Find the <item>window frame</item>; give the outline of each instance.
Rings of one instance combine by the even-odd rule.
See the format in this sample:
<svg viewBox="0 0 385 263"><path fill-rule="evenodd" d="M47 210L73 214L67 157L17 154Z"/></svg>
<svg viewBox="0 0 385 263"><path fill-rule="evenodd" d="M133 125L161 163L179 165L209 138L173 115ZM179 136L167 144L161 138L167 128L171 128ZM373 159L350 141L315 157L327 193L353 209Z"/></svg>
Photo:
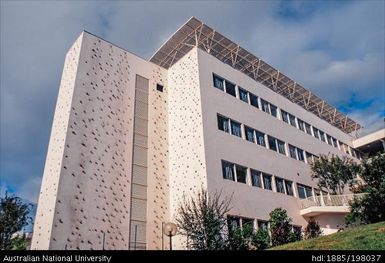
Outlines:
<svg viewBox="0 0 385 263"><path fill-rule="evenodd" d="M224 81L225 79L214 73L213 74L213 86L218 89L224 91L225 91L225 86ZM220 87L216 86L216 78L223 81L221 81L222 83L222 87Z"/></svg>
<svg viewBox="0 0 385 263"><path fill-rule="evenodd" d="M246 90L240 87L238 87L238 89L239 99L244 102L248 104L249 104L249 92ZM246 95L246 101L242 99L242 95L240 94L245 93Z"/></svg>
<svg viewBox="0 0 385 263"><path fill-rule="evenodd" d="M225 79L224 78L225 88L225 93L226 93L234 97L238 96L235 94L237 94L236 90L237 86L233 83ZM234 93L234 94L229 92L229 90L228 90L230 87L231 85Z"/></svg>
<svg viewBox="0 0 385 263"><path fill-rule="evenodd" d="M242 125L244 126L244 129L245 139L250 142L255 143L256 141L255 130L252 128L246 125ZM251 131L252 133L252 140L249 140L248 131Z"/></svg>
<svg viewBox="0 0 385 263"><path fill-rule="evenodd" d="M242 138L242 125L241 123L234 120L230 119L230 134L240 138ZM239 135L234 133L234 130L236 129L233 129L234 125L239 125Z"/></svg>
<svg viewBox="0 0 385 263"><path fill-rule="evenodd" d="M278 152L278 150L277 139L275 137L268 135L267 134L268 139L269 149L273 151ZM270 144L271 140L270 140L271 138L273 142L274 140L275 149L273 149L271 143Z"/></svg>
<svg viewBox="0 0 385 263"><path fill-rule="evenodd" d="M266 135L266 134L257 130L255 130L255 135L257 144L263 147L267 148L266 137L265 139ZM259 138L263 138L263 143L260 143L260 142ZM262 135L260 136L257 135Z"/></svg>
<svg viewBox="0 0 385 263"><path fill-rule="evenodd" d="M217 123L218 129L222 131L227 133L231 133L230 128L231 130L230 125L230 118L228 118L222 115L218 114L217 115ZM227 131L224 129L226 128L220 127L219 123L220 124L219 120L221 119L226 120L227 124Z"/></svg>

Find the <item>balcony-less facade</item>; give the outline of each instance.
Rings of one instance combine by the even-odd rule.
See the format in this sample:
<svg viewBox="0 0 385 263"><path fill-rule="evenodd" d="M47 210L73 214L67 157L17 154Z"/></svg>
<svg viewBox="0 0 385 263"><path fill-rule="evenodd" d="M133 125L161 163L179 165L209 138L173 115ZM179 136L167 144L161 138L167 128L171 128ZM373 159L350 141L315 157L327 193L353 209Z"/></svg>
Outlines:
<svg viewBox="0 0 385 263"><path fill-rule="evenodd" d="M317 182L310 178L310 165L320 154L333 154L357 159L361 156L353 147L350 132L360 126L314 95L306 93L299 84L292 86L291 80L281 73L275 74L271 67L243 49L233 43L195 18L191 19L181 28L147 61L89 33L83 32L68 52L64 67L47 156L34 229L32 249L167 249L168 243L162 232L163 223L174 220L180 200L187 196L193 196L202 186L210 192L222 191L223 195L232 196L232 208L228 216L228 227L250 224L256 229L261 227L268 228L269 212L278 207L286 209L293 220L293 231L300 231L312 216L318 220L327 235L342 226L348 197L333 197L317 188ZM177 234L174 245L183 250L187 239ZM249 73L255 65L254 74Z"/></svg>

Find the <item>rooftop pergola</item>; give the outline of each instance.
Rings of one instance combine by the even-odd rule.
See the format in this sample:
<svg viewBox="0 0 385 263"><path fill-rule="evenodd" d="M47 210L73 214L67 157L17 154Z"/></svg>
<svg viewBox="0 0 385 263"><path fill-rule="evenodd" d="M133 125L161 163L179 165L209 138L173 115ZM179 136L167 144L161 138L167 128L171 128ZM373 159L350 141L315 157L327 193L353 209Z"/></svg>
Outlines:
<svg viewBox="0 0 385 263"><path fill-rule="evenodd" d="M194 47L196 46L217 58L221 61L240 71L274 91L300 106L348 134L359 130L362 126L345 115L329 104L306 89L301 85L254 55L197 19L193 16L167 40L152 57L150 61L158 65L167 69L174 64Z"/></svg>

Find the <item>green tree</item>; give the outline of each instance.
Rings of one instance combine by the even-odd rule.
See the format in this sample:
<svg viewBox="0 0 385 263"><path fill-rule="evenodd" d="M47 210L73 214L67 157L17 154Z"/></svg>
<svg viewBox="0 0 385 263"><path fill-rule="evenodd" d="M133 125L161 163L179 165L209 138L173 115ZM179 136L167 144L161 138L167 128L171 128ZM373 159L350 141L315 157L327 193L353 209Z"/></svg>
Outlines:
<svg viewBox="0 0 385 263"><path fill-rule="evenodd" d="M321 235L322 234L322 230L321 230L320 226L317 221L316 221L312 218L311 218L308 223L305 229L304 234L304 238L306 239L315 238Z"/></svg>
<svg viewBox="0 0 385 263"><path fill-rule="evenodd" d="M209 195L207 191L202 188L195 197L188 198L184 198L178 208L178 213L175 219L180 233L188 238L188 248L198 250L220 250L226 248L226 241L224 233L226 232L226 215L229 211L232 197L226 198L221 197L221 192L216 192L212 195Z"/></svg>
<svg viewBox="0 0 385 263"><path fill-rule="evenodd" d="M354 199L350 207L350 212L345 219L347 224L350 225L365 223L373 223L383 221L385 221L385 154L379 154L363 160L359 175L362 180L364 181L360 187L356 188L360 190L356 192L366 193L363 197Z"/></svg>
<svg viewBox="0 0 385 263"><path fill-rule="evenodd" d="M227 245L226 249L231 250L249 250L254 249L253 241L255 234L255 232L252 224L246 224L241 227L237 227L234 229L229 229L229 231L227 241Z"/></svg>
<svg viewBox="0 0 385 263"><path fill-rule="evenodd" d="M347 157L340 158L339 156L333 155L329 158L330 157L325 155L321 155L318 159L311 164L311 168L312 172L311 177L318 179L318 185L320 189L324 189L333 194L343 194L345 186L348 184L352 184L353 180L359 171L359 165L357 164L351 159Z"/></svg>
<svg viewBox="0 0 385 263"><path fill-rule="evenodd" d="M32 219L29 215L30 209L30 205L22 201L22 199L14 195L10 195L6 192L4 197L0 197L0 250L7 250L12 248L12 240L11 238L14 233L21 230L25 226L32 222Z"/></svg>
<svg viewBox="0 0 385 263"><path fill-rule="evenodd" d="M270 226L272 245L275 246L284 244L295 241L296 239L295 234L292 233L292 224L291 226L292 219L287 215L287 211L284 209L280 208L276 208L269 214L270 216Z"/></svg>

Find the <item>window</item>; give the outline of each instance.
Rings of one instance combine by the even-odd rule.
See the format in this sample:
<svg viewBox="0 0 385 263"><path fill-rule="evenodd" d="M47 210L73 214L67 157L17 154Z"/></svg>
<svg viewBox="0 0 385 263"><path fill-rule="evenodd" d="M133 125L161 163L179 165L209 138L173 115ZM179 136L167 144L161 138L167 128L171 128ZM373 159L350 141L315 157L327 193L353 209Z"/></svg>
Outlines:
<svg viewBox="0 0 385 263"><path fill-rule="evenodd" d="M271 115L275 117L277 117L277 107L275 105L271 104L270 105Z"/></svg>
<svg viewBox="0 0 385 263"><path fill-rule="evenodd" d="M240 218L238 217L232 216L228 216L227 219L227 221L229 233L231 233L236 229L240 227Z"/></svg>
<svg viewBox="0 0 385 263"><path fill-rule="evenodd" d="M218 129L226 132L229 133L229 119L221 116L219 115L217 115L218 125Z"/></svg>
<svg viewBox="0 0 385 263"><path fill-rule="evenodd" d="M301 149L297 148L297 150L298 160L305 162L304 161L304 151Z"/></svg>
<svg viewBox="0 0 385 263"><path fill-rule="evenodd" d="M256 132L256 136L257 142L258 144L264 147L266 147L265 138L265 134L261 132L257 131L254 132Z"/></svg>
<svg viewBox="0 0 385 263"><path fill-rule="evenodd" d="M248 92L243 89L239 88L239 94L240 100L244 101L244 102L248 103Z"/></svg>
<svg viewBox="0 0 385 263"><path fill-rule="evenodd" d="M306 152L306 155L307 163L310 164L313 162L313 154Z"/></svg>
<svg viewBox="0 0 385 263"><path fill-rule="evenodd" d="M284 142L277 139L278 149L279 153L284 154L282 155L286 155L285 144Z"/></svg>
<svg viewBox="0 0 385 263"><path fill-rule="evenodd" d="M305 122L304 125L305 123L305 129L307 134L312 135L311 131L311 127L310 124L309 124Z"/></svg>
<svg viewBox="0 0 385 263"><path fill-rule="evenodd" d="M236 97L236 94L235 85L231 83L226 80L225 79L225 83L226 93L227 93L235 97Z"/></svg>
<svg viewBox="0 0 385 263"><path fill-rule="evenodd" d="M157 91L163 92L163 85L157 84L156 87Z"/></svg>
<svg viewBox="0 0 385 263"><path fill-rule="evenodd" d="M253 143L255 142L254 135L254 131L253 129L246 126L243 127L245 127L245 131L246 139L251 142Z"/></svg>
<svg viewBox="0 0 385 263"><path fill-rule="evenodd" d="M251 169L252 185L258 187L262 188L261 173L260 171L254 170Z"/></svg>
<svg viewBox="0 0 385 263"><path fill-rule="evenodd" d="M264 189L271 190L272 190L272 176L268 174L263 173L263 177Z"/></svg>
<svg viewBox="0 0 385 263"><path fill-rule="evenodd" d="M289 114L290 125L295 126L293 127L298 127L296 125L295 116L291 114Z"/></svg>
<svg viewBox="0 0 385 263"><path fill-rule="evenodd" d="M313 127L313 133L315 138L320 139L319 136L319 130L317 128Z"/></svg>
<svg viewBox="0 0 385 263"><path fill-rule="evenodd" d="M257 220L258 229L263 229L267 231L268 229L268 221L261 220Z"/></svg>
<svg viewBox="0 0 385 263"><path fill-rule="evenodd" d="M286 194L291 196L295 195L293 193L293 183L291 181L285 180Z"/></svg>
<svg viewBox="0 0 385 263"><path fill-rule="evenodd" d="M213 81L214 87L215 87L223 91L224 91L224 80L218 76L217 75L213 75Z"/></svg>
<svg viewBox="0 0 385 263"><path fill-rule="evenodd" d="M275 178L277 192L281 193L285 193L284 184L284 180L280 178L276 177Z"/></svg>
<svg viewBox="0 0 385 263"><path fill-rule="evenodd" d="M298 126L300 130L305 132L305 128L304 123L302 120L298 119Z"/></svg>
<svg viewBox="0 0 385 263"><path fill-rule="evenodd" d="M242 183L246 183L247 169L247 168L242 166L236 165L236 172L237 182Z"/></svg>
<svg viewBox="0 0 385 263"><path fill-rule="evenodd" d="M231 123L231 134L239 137L242 137L241 132L241 124L232 120L230 121Z"/></svg>
<svg viewBox="0 0 385 263"><path fill-rule="evenodd" d="M262 109L263 111L270 114L269 105L270 104L266 101L262 99L261 98L261 103Z"/></svg>
<svg viewBox="0 0 385 263"><path fill-rule="evenodd" d="M304 185L298 184L297 186L299 198L304 199L308 198L312 196L312 188Z"/></svg>
<svg viewBox="0 0 385 263"><path fill-rule="evenodd" d="M290 157L294 159L297 159L296 150L296 148L294 146L290 145L289 146Z"/></svg>
<svg viewBox="0 0 385 263"><path fill-rule="evenodd" d="M249 93L250 99L250 104L255 107L258 108L259 108L258 97L253 94Z"/></svg>
<svg viewBox="0 0 385 263"><path fill-rule="evenodd" d="M324 138L325 134L323 131L319 130L319 134L322 141L325 142L325 136Z"/></svg>
<svg viewBox="0 0 385 263"><path fill-rule="evenodd" d="M277 151L277 147L276 140L274 137L268 136L269 149L274 150L272 151Z"/></svg>
<svg viewBox="0 0 385 263"><path fill-rule="evenodd" d="M333 146L336 148L338 148L337 140L336 139L332 137Z"/></svg>
<svg viewBox="0 0 385 263"><path fill-rule="evenodd" d="M281 113L282 119L284 122L289 123L289 120L288 113L282 110L281 109Z"/></svg>
<svg viewBox="0 0 385 263"><path fill-rule="evenodd" d="M332 145L332 137L330 135L326 134L328 144L331 145Z"/></svg>
<svg viewBox="0 0 385 263"><path fill-rule="evenodd" d="M234 175L234 166L233 164L222 160L222 168L223 178L225 179L234 181L235 180Z"/></svg>

